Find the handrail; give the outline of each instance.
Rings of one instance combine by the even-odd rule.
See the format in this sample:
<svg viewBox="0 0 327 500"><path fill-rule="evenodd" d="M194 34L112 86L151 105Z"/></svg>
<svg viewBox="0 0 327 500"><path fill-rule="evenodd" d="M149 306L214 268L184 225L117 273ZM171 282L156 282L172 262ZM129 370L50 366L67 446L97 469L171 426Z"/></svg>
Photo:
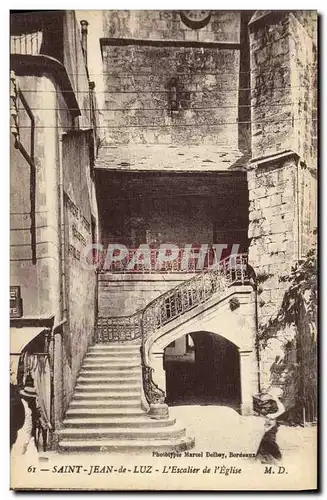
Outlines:
<svg viewBox="0 0 327 500"><path fill-rule="evenodd" d="M141 325L142 329L142 344L141 351L144 394L149 404L162 404L165 400L165 393L153 380L152 374L153 370L150 365L148 357L147 346L148 339L160 328L198 305L207 301L217 292L222 292L232 285L235 284L245 285L248 281L247 272L247 254L238 254L229 257L221 261L216 265L203 271L201 274L183 282L151 301L142 311Z"/></svg>
<svg viewBox="0 0 327 500"><path fill-rule="evenodd" d="M215 293L235 283L245 284L247 277L246 271L247 261L247 254L236 254L223 259L214 266L205 270L193 277L180 283L153 300L143 309L137 311L129 316L121 316L113 317L97 316L97 340L102 342L111 341L124 341L142 338L143 344L152 332L201 303L206 302Z"/></svg>
<svg viewBox="0 0 327 500"><path fill-rule="evenodd" d="M153 380L153 369L150 365L147 348L148 340L160 328L198 305L207 302L216 292L223 292L232 285L238 284L243 285L248 283L248 254L236 254L224 259L213 266L204 270L199 274L178 284L150 302L145 308L136 312L132 316L109 317L98 317L97 324L97 341L129 341L141 338L141 353L143 386L145 398L149 404L162 404L165 400L165 393Z"/></svg>
<svg viewBox="0 0 327 500"><path fill-rule="evenodd" d="M160 248L149 248L143 252L148 256L144 262L134 262L134 256L140 250L137 248L129 249L127 255L121 260L113 260L107 268L106 266L106 252L102 252L98 270L99 275L107 272L114 273L132 274L181 273L195 273L200 274L204 268L208 268L212 266L215 261L216 257L215 249L211 246L206 246L204 255L202 255L203 249L199 246L192 246L192 255L184 254L185 248L181 246L178 250L178 255L172 260L161 260L159 257L161 251ZM200 257L203 259L202 266L198 267Z"/></svg>
<svg viewBox="0 0 327 500"><path fill-rule="evenodd" d="M248 258L247 254L237 254L228 257L220 261L216 265L202 271L202 273L180 283L154 299L142 310L142 325L146 324L145 320L145 316L149 310L154 309L156 304L165 306L167 314L159 317L160 323L157 328L162 326L199 304L207 301L217 291L223 287L224 289L234 284L238 283L242 285L247 283L247 264ZM187 297L182 297L177 294L183 291L189 292ZM179 305L177 301L174 305L173 300L182 301ZM144 330L145 338L148 333ZM183 301L187 298L187 303Z"/></svg>
<svg viewBox="0 0 327 500"><path fill-rule="evenodd" d="M141 338L142 329L141 328L141 321L142 309L129 316L122 316L112 317L98 316L97 321L97 328L96 335L97 341L104 342L137 340L135 339Z"/></svg>

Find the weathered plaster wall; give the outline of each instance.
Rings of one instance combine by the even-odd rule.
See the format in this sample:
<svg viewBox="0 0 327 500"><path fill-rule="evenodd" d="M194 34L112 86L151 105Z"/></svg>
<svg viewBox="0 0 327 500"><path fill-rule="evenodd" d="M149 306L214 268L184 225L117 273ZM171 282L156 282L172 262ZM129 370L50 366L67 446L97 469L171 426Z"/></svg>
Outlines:
<svg viewBox="0 0 327 500"><path fill-rule="evenodd" d="M73 132L63 136L64 205L65 227L65 273L66 295L66 314L68 321L64 339L64 348L65 356L63 394L63 409L67 408L72 396L79 369L83 360L86 351L93 337L95 319L96 279L95 271L84 266L83 253L89 244L93 244L92 225L92 217L94 217L94 207L92 196L90 173L89 144L89 132Z"/></svg>
<svg viewBox="0 0 327 500"><path fill-rule="evenodd" d="M139 244L146 243L146 231L151 231L151 235L163 243L184 244L197 244L201 243L212 244L213 240L213 200L199 197L176 197L172 198L158 198L135 202L131 202L127 211L126 201L113 204L110 213L110 217L105 220L108 225L103 233L103 242L105 246L109 243L119 243L127 245L132 248L137 248Z"/></svg>
<svg viewBox="0 0 327 500"><path fill-rule="evenodd" d="M36 228L37 261L36 266L32 264L30 224L30 168L20 152L11 143L11 195L10 199L11 233L10 250L11 272L11 285L20 285L23 299L24 316L29 315L34 316L55 314L58 319L60 314L59 292L59 241L58 200L57 187L58 183L57 172L57 132L55 128L56 120L56 87L51 78L28 76L22 76L17 79L20 88L27 91L25 95L30 107L35 108L36 127L35 132L36 193ZM21 141L30 154L31 135L30 121L25 111L21 110L19 114ZM44 93L48 94L45 102ZM23 105L19 102L19 108ZM42 125L48 126L43 129Z"/></svg>
<svg viewBox="0 0 327 500"><path fill-rule="evenodd" d="M55 324L67 317L62 336L56 333L55 348L54 387L55 401L54 418L57 427L60 423L71 398L80 365L93 335L95 308L96 272L83 269L81 261L75 258L76 254L71 247L81 242L85 230L85 244L92 242L92 237L98 233L96 200L90 165L91 144L87 138L89 133L75 133L75 142L70 150L66 148L67 136L62 137L74 124L72 113L67 108L67 89L59 88L57 75L51 75L48 70L40 70L40 59L35 64L35 71L44 76L18 76L18 84L35 115L36 215L37 265L31 263L30 208L30 190L29 167L19 152L11 145L11 285L22 285L22 296L24 304L24 316L55 315ZM65 57L69 62L67 70L74 86L80 91L81 118L75 120L75 126L82 125L89 129L91 125L90 120L89 86L80 45L76 41L80 38L75 31L75 45L71 39L66 40ZM81 218L73 219L68 212L67 205L63 208L67 233L64 238L61 222L61 190L62 186L81 210ZM30 152L31 136L30 122L25 112L21 110L19 116L21 139L28 152ZM65 30L73 22L73 13L67 12ZM26 70L18 66L17 73L22 74Z"/></svg>

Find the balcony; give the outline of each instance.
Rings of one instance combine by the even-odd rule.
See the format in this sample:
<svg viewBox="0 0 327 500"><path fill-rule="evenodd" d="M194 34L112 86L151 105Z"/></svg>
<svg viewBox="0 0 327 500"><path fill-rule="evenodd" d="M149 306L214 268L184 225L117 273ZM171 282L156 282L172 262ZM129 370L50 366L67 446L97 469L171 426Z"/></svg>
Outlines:
<svg viewBox="0 0 327 500"><path fill-rule="evenodd" d="M33 55L39 55L40 53L42 43L43 39L43 35L42 31L38 31L33 33L26 33L19 35L15 35L10 37L10 54Z"/></svg>
<svg viewBox="0 0 327 500"><path fill-rule="evenodd" d="M222 253L220 245L205 245L194 247L187 245L183 247L178 247L175 245L164 245L160 248L151 248L147 245L142 245L136 249L127 249L123 246L103 252L98 256L99 262L99 273L141 274L184 273L190 274L200 273L218 264L221 259ZM224 251L224 258L230 252L230 264L233 268L233 261L239 257L237 253L239 245L234 245ZM239 258L237 261L239 265Z"/></svg>

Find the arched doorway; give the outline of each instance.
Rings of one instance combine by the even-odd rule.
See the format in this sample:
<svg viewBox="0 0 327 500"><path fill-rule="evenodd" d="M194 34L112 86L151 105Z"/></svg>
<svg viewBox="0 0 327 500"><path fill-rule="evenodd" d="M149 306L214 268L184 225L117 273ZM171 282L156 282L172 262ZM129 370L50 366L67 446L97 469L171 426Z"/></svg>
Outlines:
<svg viewBox="0 0 327 500"><path fill-rule="evenodd" d="M166 377L166 401L168 405L217 404L230 406L239 411L241 402L240 363L240 358L237 346L222 336L210 332L198 331L182 336L167 346L164 351L164 366Z"/></svg>

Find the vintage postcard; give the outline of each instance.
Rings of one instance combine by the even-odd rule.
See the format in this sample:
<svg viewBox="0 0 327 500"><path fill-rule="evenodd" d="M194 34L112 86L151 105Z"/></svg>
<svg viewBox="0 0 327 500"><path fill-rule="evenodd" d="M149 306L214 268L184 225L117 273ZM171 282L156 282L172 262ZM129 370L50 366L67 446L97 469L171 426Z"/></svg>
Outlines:
<svg viewBox="0 0 327 500"><path fill-rule="evenodd" d="M272 10L96 10L92 11L34 10L10 12L10 173L10 449L12 490L317 490L317 155L317 12L309 10L280 11Z"/></svg>

